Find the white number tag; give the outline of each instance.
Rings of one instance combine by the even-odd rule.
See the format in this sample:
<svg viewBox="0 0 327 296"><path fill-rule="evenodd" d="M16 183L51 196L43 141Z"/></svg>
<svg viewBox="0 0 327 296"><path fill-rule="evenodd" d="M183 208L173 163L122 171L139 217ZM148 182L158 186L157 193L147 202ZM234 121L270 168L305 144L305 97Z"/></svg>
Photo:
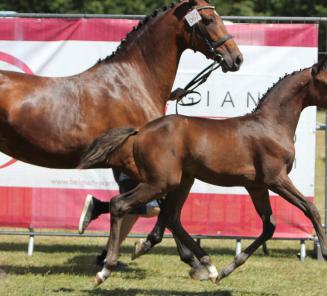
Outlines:
<svg viewBox="0 0 327 296"><path fill-rule="evenodd" d="M185 18L188 23L190 27L192 27L202 19L200 14L199 13L196 9L194 9L186 15Z"/></svg>

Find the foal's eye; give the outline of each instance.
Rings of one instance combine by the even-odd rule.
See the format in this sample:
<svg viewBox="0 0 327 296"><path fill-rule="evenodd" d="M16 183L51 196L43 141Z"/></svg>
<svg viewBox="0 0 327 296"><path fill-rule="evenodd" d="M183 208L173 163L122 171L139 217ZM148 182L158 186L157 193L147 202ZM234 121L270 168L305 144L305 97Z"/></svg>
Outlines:
<svg viewBox="0 0 327 296"><path fill-rule="evenodd" d="M209 25L214 22L214 18L212 17L202 17L202 20L203 24L207 26L208 25Z"/></svg>

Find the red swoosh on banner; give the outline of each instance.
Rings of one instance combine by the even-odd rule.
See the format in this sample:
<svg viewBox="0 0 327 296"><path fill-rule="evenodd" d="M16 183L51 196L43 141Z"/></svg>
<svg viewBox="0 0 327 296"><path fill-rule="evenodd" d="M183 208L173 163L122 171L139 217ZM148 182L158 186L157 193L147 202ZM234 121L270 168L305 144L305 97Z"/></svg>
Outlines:
<svg viewBox="0 0 327 296"><path fill-rule="evenodd" d="M1 165L0 164L0 169L6 168L7 167L15 163L16 162L18 161L16 159L12 159L7 162Z"/></svg>
<svg viewBox="0 0 327 296"><path fill-rule="evenodd" d="M0 60L1 60L7 63L15 66L22 70L24 72L28 74L33 74L32 70L23 62L19 59L11 55L4 52L0 52Z"/></svg>

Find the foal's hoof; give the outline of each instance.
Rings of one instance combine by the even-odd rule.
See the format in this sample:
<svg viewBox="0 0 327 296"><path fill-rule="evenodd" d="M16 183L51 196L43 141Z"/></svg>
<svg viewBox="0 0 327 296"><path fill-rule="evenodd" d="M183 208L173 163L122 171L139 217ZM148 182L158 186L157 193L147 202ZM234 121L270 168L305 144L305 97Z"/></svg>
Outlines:
<svg viewBox="0 0 327 296"><path fill-rule="evenodd" d="M215 280L215 284L217 284L218 285L223 278L223 274L221 273L219 273Z"/></svg>
<svg viewBox="0 0 327 296"><path fill-rule="evenodd" d="M202 266L195 267L197 268L192 268L189 272L190 277L195 280L201 281L208 280L209 278L209 273L206 267Z"/></svg>
<svg viewBox="0 0 327 296"><path fill-rule="evenodd" d="M96 276L95 281L95 285L93 286L97 287L102 284L105 280L106 279L102 277L100 273L97 273Z"/></svg>
<svg viewBox="0 0 327 296"><path fill-rule="evenodd" d="M145 241L145 239L140 239L140 240L135 242L134 244L134 248L132 253L131 260L134 260L139 257L143 255L144 253L143 249L143 245Z"/></svg>

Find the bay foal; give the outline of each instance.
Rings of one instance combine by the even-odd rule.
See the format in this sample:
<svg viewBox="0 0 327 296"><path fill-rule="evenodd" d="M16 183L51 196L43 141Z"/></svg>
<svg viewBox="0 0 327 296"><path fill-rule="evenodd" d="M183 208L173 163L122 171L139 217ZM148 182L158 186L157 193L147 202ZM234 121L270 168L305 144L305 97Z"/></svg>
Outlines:
<svg viewBox="0 0 327 296"><path fill-rule="evenodd" d="M300 114L305 107L316 106L327 108L327 57L324 60L310 68L296 72L283 78L263 97L254 111L244 116L222 120L213 120L174 115L160 118L149 123L139 130L133 128L111 130L93 143L82 158L79 168L100 167L114 167L123 161L127 172L140 182L136 188L124 194L114 197L111 202L111 234L105 267L96 277L98 285L109 276L110 271L117 261L119 235L122 217L134 207L166 195L165 205L159 216L161 232L167 227L185 244L208 269L210 278L217 282L228 275L249 258L257 248L273 236L275 224L269 199L269 190L274 192L301 210L311 220L319 240L324 258L327 259L327 241L321 223L320 216L316 207L301 194L293 184L288 175L292 168L295 155L294 137ZM256 210L263 223L263 230L260 236L219 273L204 250L199 247L183 228L180 219L181 210L195 178L220 186L244 186L250 195Z"/></svg>

